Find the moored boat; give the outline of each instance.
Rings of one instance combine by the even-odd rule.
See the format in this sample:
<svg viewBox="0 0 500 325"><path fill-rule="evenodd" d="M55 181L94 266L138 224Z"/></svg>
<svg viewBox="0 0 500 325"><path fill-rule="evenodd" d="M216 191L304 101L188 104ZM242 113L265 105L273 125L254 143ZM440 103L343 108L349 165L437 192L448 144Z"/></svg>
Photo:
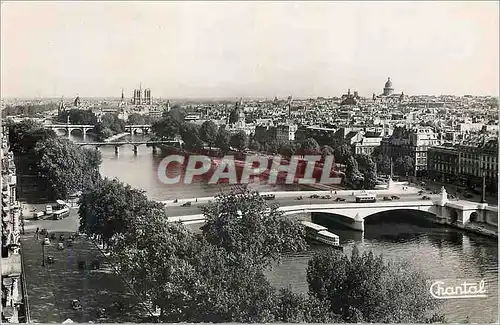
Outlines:
<svg viewBox="0 0 500 325"><path fill-rule="evenodd" d="M328 231L328 228L311 222L305 221L301 221L301 223L306 229L306 234L307 238L311 239L317 242L331 246L336 249L343 250L343 248L340 244L339 236L336 235Z"/></svg>

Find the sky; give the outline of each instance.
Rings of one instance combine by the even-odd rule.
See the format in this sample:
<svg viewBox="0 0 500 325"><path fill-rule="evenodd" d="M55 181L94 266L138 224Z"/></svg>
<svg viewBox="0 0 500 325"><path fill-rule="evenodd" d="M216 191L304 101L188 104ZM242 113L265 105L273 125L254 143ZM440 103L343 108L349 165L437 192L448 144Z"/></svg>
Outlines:
<svg viewBox="0 0 500 325"><path fill-rule="evenodd" d="M150 88L153 97L172 98L237 97L281 98L290 95L295 97L340 96L349 89L369 98L373 93L380 94L388 77L392 80L395 92L408 94L499 95L499 3L495 1L451 2L311 2L103 2L40 2L3 1L1 7L1 97L119 97L123 87L126 97L132 97L134 87Z"/></svg>

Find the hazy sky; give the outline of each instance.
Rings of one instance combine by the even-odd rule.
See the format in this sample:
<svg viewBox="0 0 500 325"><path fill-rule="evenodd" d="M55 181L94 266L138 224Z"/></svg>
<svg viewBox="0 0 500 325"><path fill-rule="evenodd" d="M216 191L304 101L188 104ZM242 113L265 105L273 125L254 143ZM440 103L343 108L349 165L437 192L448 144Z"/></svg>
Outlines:
<svg viewBox="0 0 500 325"><path fill-rule="evenodd" d="M16 2L2 2L1 9L1 94L5 96L119 96L123 87L126 97L131 97L134 88L141 85L151 88L153 97L173 98L186 97L281 97L292 95L296 97L341 95L351 88L366 96L381 92L387 77L391 77L395 91L410 94L458 94L497 95L499 86L499 7L498 2L318 2L128 2Z"/></svg>

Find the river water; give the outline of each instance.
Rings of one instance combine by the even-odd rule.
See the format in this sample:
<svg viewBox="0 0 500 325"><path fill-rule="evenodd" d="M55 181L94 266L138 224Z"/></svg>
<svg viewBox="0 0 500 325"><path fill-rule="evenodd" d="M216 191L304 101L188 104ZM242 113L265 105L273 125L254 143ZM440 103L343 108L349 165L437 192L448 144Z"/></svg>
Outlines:
<svg viewBox="0 0 500 325"><path fill-rule="evenodd" d="M498 241L492 239L429 223L419 218L414 218L402 212L393 212L384 216L376 217L366 221L364 235L333 224L326 225L335 233L339 235L346 252L350 254L353 247L357 246L361 251L370 250L389 259L407 260L425 272L433 279L470 279L479 280L484 279L487 285L487 298L476 298L444 300L443 310L448 322L492 323L498 321ZM101 168L102 176L117 178L133 187L143 189L152 200L172 200L176 198L190 198L216 195L222 191L227 191L233 189L227 185L210 185L200 181L193 184L166 185L160 182L157 175L157 168L162 155L153 155L151 149L141 145L137 154L133 154L131 146L122 146L117 156L112 146L101 147L103 161ZM281 263L268 272L269 279L275 286L289 286L298 291L307 292L306 272L308 260L313 252L322 248L317 246L304 253L285 257ZM255 188L261 191L274 190L276 186L256 184ZM143 139L139 134L135 139ZM281 189L279 190L293 190L294 188ZM83 139L74 138L79 142Z"/></svg>

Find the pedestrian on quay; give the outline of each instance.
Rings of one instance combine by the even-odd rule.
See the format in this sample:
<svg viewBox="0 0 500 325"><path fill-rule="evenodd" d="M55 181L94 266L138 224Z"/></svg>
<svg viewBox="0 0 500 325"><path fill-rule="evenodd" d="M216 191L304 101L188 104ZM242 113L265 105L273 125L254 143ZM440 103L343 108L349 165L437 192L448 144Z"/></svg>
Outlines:
<svg viewBox="0 0 500 325"><path fill-rule="evenodd" d="M37 241L39 238L39 227L38 226L35 233L35 237Z"/></svg>

